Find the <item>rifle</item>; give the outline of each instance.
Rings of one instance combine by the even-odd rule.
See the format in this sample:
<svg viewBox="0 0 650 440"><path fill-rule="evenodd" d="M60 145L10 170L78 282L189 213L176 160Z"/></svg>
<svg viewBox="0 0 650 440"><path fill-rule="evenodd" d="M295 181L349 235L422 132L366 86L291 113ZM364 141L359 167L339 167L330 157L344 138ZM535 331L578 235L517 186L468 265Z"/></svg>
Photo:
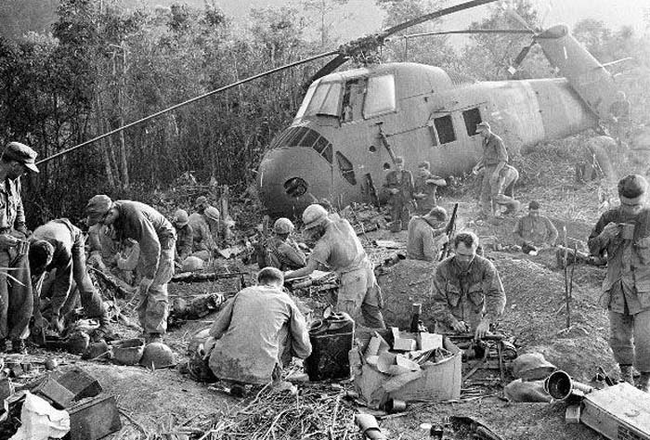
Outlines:
<svg viewBox="0 0 650 440"><path fill-rule="evenodd" d="M445 229L445 234L447 235L448 241L443 246L439 259L441 261L449 256L452 246L452 239L455 232L456 226L457 213L458 209L459 203L455 203L450 220Z"/></svg>

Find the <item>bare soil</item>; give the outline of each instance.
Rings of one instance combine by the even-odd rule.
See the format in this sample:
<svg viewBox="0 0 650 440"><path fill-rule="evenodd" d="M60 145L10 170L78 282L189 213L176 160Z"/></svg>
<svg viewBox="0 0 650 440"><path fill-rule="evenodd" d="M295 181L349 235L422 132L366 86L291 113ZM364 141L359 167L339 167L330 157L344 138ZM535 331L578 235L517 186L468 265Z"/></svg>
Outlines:
<svg viewBox="0 0 650 440"><path fill-rule="evenodd" d="M74 364L82 367L99 379L106 392L115 395L122 414L123 430L106 438L113 439L170 439L301 438L327 439L360 438L352 417L355 412L373 412L345 396L353 387L350 381L317 384L299 383L300 394L295 397L279 396L266 390L254 390L245 398L235 398L223 391L223 386L197 383L179 369L148 370L141 367L118 366L106 361L84 361L73 355L34 349L28 357L36 362L55 356L64 370ZM534 258L520 253L496 251L486 246L486 256L493 260L500 273L508 299L499 330L510 337L521 353L532 351L543 353L547 359L579 381L589 381L599 366L616 377L616 370L607 342L609 330L606 313L597 305L605 269L582 265L576 267L568 322L565 292L565 272L557 267L554 251L544 251ZM404 412L380 418L381 426L390 439L417 439L430 438L420 424L443 423L451 415L467 415L481 419L505 440L589 440L603 437L583 424L567 425L564 420L565 403L512 403L503 398L502 388L511 378L509 371L501 384L498 370L486 370L477 375L493 385L464 385L460 401L447 403L413 403ZM565 226L567 238L582 247L602 208L602 194L613 194L613 182L575 183L573 167L579 154L570 150L580 143L571 139L516 159L523 173L517 196L524 204L533 199L540 200L543 209L559 227ZM410 305L417 301L425 303L424 320L430 326L426 303L435 264L404 260L394 265L383 267L378 278L386 299L385 317L389 324L403 326L410 318ZM494 222L477 221L476 182L465 180L443 192L441 202L450 212L453 202L460 202L459 228L472 228L485 243L510 244L515 218L507 218ZM382 229L361 237L373 261L379 262L396 253L405 253L406 232L392 233ZM187 359L186 348L193 334L210 325L214 315L170 329L165 341L175 351L180 365ZM234 291L240 286L212 283L171 283L169 295L187 297L204 293ZM318 314L322 312L324 299L315 295L301 299ZM446 425L444 439L472 438ZM391 240L400 244L397 250L372 245L375 240ZM46 372L37 364L23 381L43 376ZM256 266L238 264L227 269L255 273ZM119 301L125 313L135 318L129 298ZM137 336L136 331L118 325L123 338ZM464 365L464 373L474 365L470 362ZM297 363L291 371L301 371Z"/></svg>

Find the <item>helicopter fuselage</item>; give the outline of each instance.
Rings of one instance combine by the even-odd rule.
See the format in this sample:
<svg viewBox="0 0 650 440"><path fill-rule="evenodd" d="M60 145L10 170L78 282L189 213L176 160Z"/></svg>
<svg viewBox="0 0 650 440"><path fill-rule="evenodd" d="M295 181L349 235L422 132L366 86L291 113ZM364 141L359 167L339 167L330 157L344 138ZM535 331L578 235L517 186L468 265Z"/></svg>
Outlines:
<svg viewBox="0 0 650 440"><path fill-rule="evenodd" d="M461 174L471 169L482 155L482 138L475 132L478 122L489 121L495 133L503 138L511 154L542 141L565 137L597 125L597 118L574 91L566 79L547 79L491 82L478 82L448 74L440 68L412 63L390 63L376 66L327 75L311 85L292 124L275 139L260 165L258 179L260 195L269 215L295 217L309 204L326 199L335 206L343 207L352 202L372 201L381 190L386 172L394 168L394 157L405 157L406 168L414 172L421 161L429 161L432 173L443 177Z"/></svg>

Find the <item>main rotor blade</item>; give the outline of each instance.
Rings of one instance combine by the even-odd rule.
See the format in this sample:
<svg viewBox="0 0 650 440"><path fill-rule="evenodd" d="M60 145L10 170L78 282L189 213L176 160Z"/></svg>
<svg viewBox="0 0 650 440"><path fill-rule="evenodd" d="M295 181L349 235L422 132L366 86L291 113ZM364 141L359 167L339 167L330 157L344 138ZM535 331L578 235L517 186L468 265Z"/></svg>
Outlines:
<svg viewBox="0 0 650 440"><path fill-rule="evenodd" d="M384 38L413 26L460 11L493 2L497 0L473 0L446 8L427 14L392 27L381 32L381 36Z"/></svg>
<svg viewBox="0 0 650 440"><path fill-rule="evenodd" d="M498 0L474 0L439 10L433 12L405 22L387 29L375 35L367 36L341 46L338 48L339 56L334 59L324 66L310 79L309 84L318 79L332 72L346 62L352 53L359 52L358 47L365 47L378 46L382 44L386 38L393 34L401 31L413 26L460 11L493 2Z"/></svg>
<svg viewBox="0 0 650 440"><path fill-rule="evenodd" d="M163 110L157 112L151 115L128 124L96 137L77 145L59 152L41 160L35 163L39 165L59 157L81 148L102 139L155 118L184 106L221 92L252 81L268 75L273 74L303 64L322 58L329 56L335 55L339 52L335 50L288 64L279 67L244 79L209 92L194 98L185 101Z"/></svg>
<svg viewBox="0 0 650 440"><path fill-rule="evenodd" d="M459 34L532 34L532 32L528 30L500 29L477 29L473 30L465 30L443 31L428 32L422 33L410 34L404 35L404 38L410 38L428 36L436 35Z"/></svg>

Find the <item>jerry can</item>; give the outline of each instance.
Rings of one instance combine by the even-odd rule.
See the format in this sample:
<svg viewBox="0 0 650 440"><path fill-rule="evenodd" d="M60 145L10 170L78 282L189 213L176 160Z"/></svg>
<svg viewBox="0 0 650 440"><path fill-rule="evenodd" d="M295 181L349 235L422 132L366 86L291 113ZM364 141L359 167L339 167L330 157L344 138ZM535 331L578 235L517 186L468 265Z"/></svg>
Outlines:
<svg viewBox="0 0 650 440"><path fill-rule="evenodd" d="M354 321L347 313L335 313L325 318L313 322L309 331L312 353L305 361L305 368L310 381L318 381L328 379L341 379L350 377L348 353L351 349L354 336Z"/></svg>

